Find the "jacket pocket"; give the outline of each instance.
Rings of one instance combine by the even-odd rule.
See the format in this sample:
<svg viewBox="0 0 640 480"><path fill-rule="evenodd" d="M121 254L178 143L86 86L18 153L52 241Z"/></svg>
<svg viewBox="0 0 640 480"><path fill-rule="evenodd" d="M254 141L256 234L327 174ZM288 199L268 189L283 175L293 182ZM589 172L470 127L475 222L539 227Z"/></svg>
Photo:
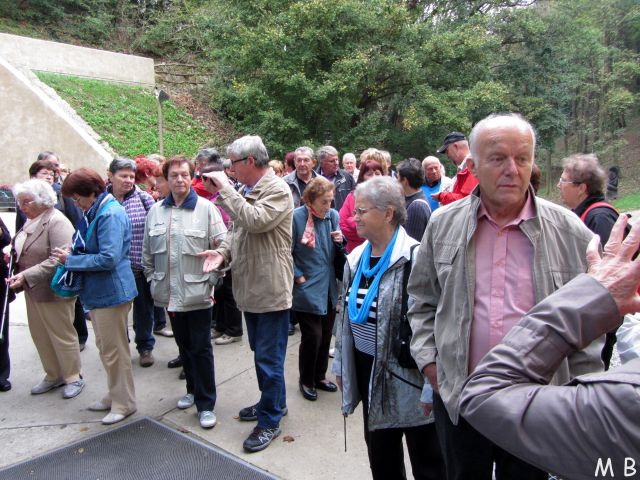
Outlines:
<svg viewBox="0 0 640 480"><path fill-rule="evenodd" d="M189 229L185 229L183 232L184 237L182 249L182 254L192 255L196 255L204 250L206 232L203 230Z"/></svg>
<svg viewBox="0 0 640 480"><path fill-rule="evenodd" d="M167 251L167 230L165 226L161 228L154 228L149 230L149 242L151 253L154 254L163 253Z"/></svg>
<svg viewBox="0 0 640 480"><path fill-rule="evenodd" d="M210 274L184 274L184 300L183 304L186 306L205 303L203 302L209 302L211 294Z"/></svg>
<svg viewBox="0 0 640 480"><path fill-rule="evenodd" d="M165 304L169 302L169 287L167 283L166 274L165 272L154 272L151 277L150 290L151 295L154 300Z"/></svg>
<svg viewBox="0 0 640 480"><path fill-rule="evenodd" d="M434 247L434 262L438 278L442 279L446 279L452 268L452 266L457 256L459 248L458 245L436 244ZM440 283L444 285L444 282Z"/></svg>

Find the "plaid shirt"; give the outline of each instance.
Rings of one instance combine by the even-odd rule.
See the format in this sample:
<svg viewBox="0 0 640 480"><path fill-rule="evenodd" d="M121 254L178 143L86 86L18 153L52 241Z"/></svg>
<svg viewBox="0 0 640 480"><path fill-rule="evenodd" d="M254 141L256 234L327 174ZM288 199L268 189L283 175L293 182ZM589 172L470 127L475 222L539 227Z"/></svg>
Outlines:
<svg viewBox="0 0 640 480"><path fill-rule="evenodd" d="M131 222L132 234L131 244L129 252L129 256L133 270L137 271L142 270L142 250L144 235L145 222L149 210L155 203L152 197L149 193L143 191L136 185L133 190L125 195L122 204ZM112 194L112 188L110 184L108 189Z"/></svg>

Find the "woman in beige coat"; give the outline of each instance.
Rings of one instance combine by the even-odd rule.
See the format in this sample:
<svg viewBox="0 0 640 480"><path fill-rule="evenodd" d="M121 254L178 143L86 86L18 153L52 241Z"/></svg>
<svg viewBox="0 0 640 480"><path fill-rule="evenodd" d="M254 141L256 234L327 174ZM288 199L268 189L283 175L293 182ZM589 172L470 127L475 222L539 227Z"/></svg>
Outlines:
<svg viewBox="0 0 640 480"><path fill-rule="evenodd" d="M73 398L81 392L85 383L81 376L81 360L77 334L73 326L75 297L63 298L54 294L50 287L50 283L59 262L51 258L51 252L55 247L66 248L71 244L74 228L64 214L54 208L56 197L54 190L46 181L33 179L16 185L13 190L19 207L26 215L27 221L14 237L14 246L17 257L17 273L8 280L10 288L17 290L24 290L27 310L29 329L46 374L43 380L30 389L32 394L41 394L64 385L63 398Z"/></svg>

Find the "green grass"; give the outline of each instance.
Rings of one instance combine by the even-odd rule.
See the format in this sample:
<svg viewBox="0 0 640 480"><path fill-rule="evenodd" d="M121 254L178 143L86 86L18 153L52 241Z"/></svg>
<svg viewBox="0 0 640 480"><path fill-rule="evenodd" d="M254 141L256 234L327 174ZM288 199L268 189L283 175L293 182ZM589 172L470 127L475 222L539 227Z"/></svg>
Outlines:
<svg viewBox="0 0 640 480"><path fill-rule="evenodd" d="M36 72L37 76L44 82L56 90L58 94L72 106L76 111L109 145L118 155L133 158L137 155L159 152L157 105L154 94L142 88L74 77L41 72ZM219 139L215 132L209 131L190 115L169 101L163 103L164 123L164 157L181 154L191 157L204 145L218 145Z"/></svg>
<svg viewBox="0 0 640 480"><path fill-rule="evenodd" d="M627 195L612 202L612 203L619 211L626 212L636 210L640 210L640 192Z"/></svg>

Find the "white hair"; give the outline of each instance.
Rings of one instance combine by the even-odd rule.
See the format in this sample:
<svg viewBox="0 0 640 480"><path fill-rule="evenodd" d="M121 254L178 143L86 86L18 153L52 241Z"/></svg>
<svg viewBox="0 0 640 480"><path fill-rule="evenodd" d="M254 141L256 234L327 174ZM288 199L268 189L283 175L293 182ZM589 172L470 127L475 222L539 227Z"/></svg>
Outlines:
<svg viewBox="0 0 640 480"><path fill-rule="evenodd" d="M19 195L28 195L32 197L36 205L49 208L53 207L57 202L56 194L51 185L46 181L39 179L31 179L24 182L15 184L13 188L13 193L16 200Z"/></svg>
<svg viewBox="0 0 640 480"><path fill-rule="evenodd" d="M233 155L242 158L252 156L256 167L263 168L268 166L269 159L267 150L260 136L247 135L237 139L226 148L227 156Z"/></svg>
<svg viewBox="0 0 640 480"><path fill-rule="evenodd" d="M501 113L497 114L492 114L481 120L474 126L469 136L469 141L471 153L471 157L477 162L477 137L481 131L492 127L501 126L506 126L515 127L530 132L532 139L532 155L535 151L536 141L536 133L534 128L523 116L518 113Z"/></svg>

